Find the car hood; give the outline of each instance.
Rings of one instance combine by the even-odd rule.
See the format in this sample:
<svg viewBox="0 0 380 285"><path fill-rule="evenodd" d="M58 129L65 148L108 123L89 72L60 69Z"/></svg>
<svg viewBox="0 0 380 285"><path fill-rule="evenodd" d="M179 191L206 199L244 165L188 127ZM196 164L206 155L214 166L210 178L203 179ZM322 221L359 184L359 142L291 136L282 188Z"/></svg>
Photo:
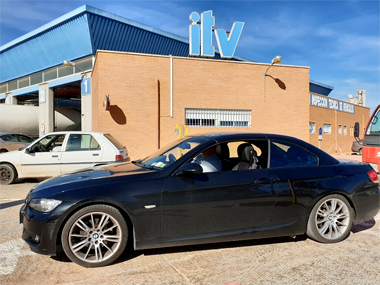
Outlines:
<svg viewBox="0 0 380 285"><path fill-rule="evenodd" d="M67 188L76 188L85 185L104 183L104 179L121 180L125 181L127 180L142 179L142 175L146 174L149 175L160 175L160 171L143 168L135 165L130 162L123 163L119 163L98 167L86 168L47 179L38 184L31 190L31 194L39 191L46 190L50 192L53 188L60 188L60 191L65 191L58 186L70 184L70 187L64 187ZM99 179L103 179L103 181L99 181Z"/></svg>

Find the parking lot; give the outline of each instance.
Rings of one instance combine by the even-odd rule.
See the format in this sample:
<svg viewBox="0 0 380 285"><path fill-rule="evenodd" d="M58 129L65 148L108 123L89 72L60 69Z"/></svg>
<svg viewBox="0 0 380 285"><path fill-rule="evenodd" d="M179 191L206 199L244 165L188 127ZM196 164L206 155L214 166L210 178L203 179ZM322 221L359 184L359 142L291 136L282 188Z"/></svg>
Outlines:
<svg viewBox="0 0 380 285"><path fill-rule="evenodd" d="M28 191L38 181L30 180L25 182L1 187L0 196L1 229L0 242L1 257L0 262L0 284L346 284L380 284L379 262L380 258L380 211L374 219L361 224L353 226L351 234L345 241L335 244L321 244L302 236L294 238L288 237L208 245L131 252L127 250L116 263L107 267L91 269L83 268L73 263L63 255L51 257L34 254L21 239L22 225L19 224L18 213Z"/></svg>

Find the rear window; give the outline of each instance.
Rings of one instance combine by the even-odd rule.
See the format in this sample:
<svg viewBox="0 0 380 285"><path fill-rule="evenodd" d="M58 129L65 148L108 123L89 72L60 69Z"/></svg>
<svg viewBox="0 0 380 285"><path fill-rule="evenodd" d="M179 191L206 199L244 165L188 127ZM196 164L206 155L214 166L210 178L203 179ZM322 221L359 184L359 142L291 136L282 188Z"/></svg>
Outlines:
<svg viewBox="0 0 380 285"><path fill-rule="evenodd" d="M125 148L125 146L116 139L109 134L105 134L104 136L113 144L114 144L117 149L119 150Z"/></svg>

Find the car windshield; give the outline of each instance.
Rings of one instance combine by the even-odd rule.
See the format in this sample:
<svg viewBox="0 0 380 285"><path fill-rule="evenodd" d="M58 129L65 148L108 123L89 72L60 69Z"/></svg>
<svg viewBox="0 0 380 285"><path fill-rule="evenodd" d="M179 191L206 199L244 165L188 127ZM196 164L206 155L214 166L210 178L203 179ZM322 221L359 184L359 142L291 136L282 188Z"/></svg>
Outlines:
<svg viewBox="0 0 380 285"><path fill-rule="evenodd" d="M156 152L142 160L133 161L133 163L146 168L155 169L163 169L167 167L179 159L188 152L207 140L206 138L192 137L193 138L186 137L175 141L175 142L164 147L156 151Z"/></svg>

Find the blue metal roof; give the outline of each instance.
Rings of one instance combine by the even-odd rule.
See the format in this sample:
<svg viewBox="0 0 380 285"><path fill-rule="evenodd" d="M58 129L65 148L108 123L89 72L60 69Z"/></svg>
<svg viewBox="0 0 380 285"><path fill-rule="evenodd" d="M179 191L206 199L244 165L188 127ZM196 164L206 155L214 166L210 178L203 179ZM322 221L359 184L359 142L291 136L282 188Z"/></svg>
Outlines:
<svg viewBox="0 0 380 285"><path fill-rule="evenodd" d="M88 56L95 55L98 49L105 50L121 51L154 54L181 56L188 57L188 40L184 38L147 26L113 14L85 5L23 36L0 47L0 83L2 83L57 66L62 64L64 60L75 60ZM250 60L235 56L233 60L251 61ZM216 53L215 59L220 59L220 54Z"/></svg>
<svg viewBox="0 0 380 285"><path fill-rule="evenodd" d="M311 80L309 80L309 91L312 93L314 93L327 96L331 93L330 92L335 88L312 80Z"/></svg>

